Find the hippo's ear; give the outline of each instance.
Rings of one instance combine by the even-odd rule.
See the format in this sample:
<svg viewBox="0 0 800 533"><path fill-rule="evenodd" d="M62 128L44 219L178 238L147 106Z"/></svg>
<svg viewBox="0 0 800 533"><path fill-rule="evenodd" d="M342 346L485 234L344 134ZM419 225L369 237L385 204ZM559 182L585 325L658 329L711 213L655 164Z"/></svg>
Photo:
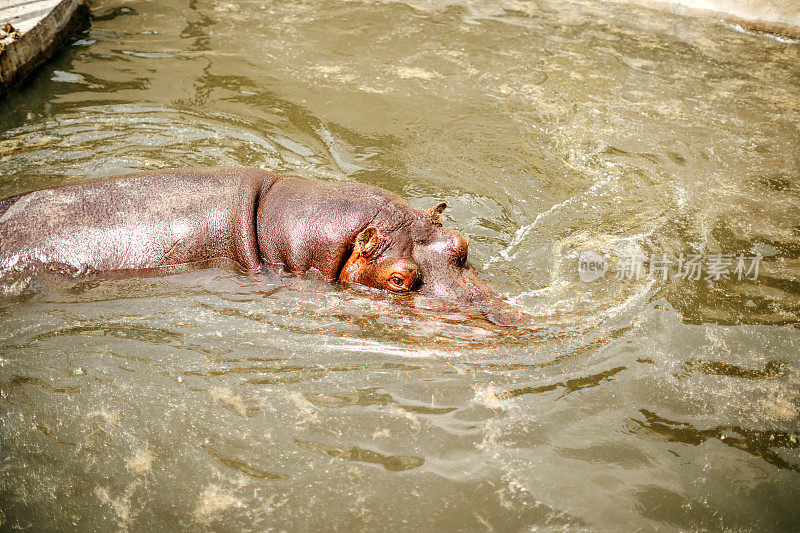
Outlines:
<svg viewBox="0 0 800 533"><path fill-rule="evenodd" d="M444 210L447 206L446 202L441 202L434 207L424 210L424 211L435 225L440 223L440 215Z"/></svg>
<svg viewBox="0 0 800 533"><path fill-rule="evenodd" d="M354 252L358 253L364 257L370 257L377 249L382 237L378 229L374 226L369 226L357 234L354 245Z"/></svg>

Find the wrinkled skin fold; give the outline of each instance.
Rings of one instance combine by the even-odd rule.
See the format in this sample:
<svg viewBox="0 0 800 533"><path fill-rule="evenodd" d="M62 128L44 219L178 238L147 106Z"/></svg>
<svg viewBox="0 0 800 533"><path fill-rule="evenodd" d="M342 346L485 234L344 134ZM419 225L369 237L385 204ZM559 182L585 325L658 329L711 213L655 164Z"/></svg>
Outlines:
<svg viewBox="0 0 800 533"><path fill-rule="evenodd" d="M320 182L281 176L260 169L216 168L179 171L154 171L31 192L0 201L0 278L15 272L51 270L71 275L99 274L132 275L173 272L212 265L229 259L248 271L260 271L265 267L297 274L315 272L327 280L361 285L398 293L414 292L479 309L495 324L520 325L527 320L482 279L468 261L468 240L456 231L444 229L438 221L445 203L423 210L412 209L405 200L390 192L370 185Z"/></svg>

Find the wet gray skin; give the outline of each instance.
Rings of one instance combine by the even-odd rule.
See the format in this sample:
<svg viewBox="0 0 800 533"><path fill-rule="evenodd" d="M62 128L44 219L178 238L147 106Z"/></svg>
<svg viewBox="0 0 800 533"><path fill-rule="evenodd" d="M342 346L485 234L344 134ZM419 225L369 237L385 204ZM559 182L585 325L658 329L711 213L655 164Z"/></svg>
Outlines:
<svg viewBox="0 0 800 533"><path fill-rule="evenodd" d="M460 306L478 309L497 325L521 325L523 315L504 302L498 293L481 280L476 270L467 263L468 242L459 232L442 229L439 217L446 204L418 211L397 195L373 186L284 178L260 169L222 167L218 168L146 172L33 192L0 201L0 283L9 277L55 271L74 276L90 275L94 278L157 275L220 265L226 259L251 272L264 268L300 275L315 272L328 281L339 280L398 293L417 292Z"/></svg>
<svg viewBox="0 0 800 533"><path fill-rule="evenodd" d="M457 231L443 228L439 218L446 207L445 201L425 210L410 209L407 202L396 196L383 191L378 193L380 200L377 204L378 210L369 226L356 237L351 256L338 276L346 284L356 283L400 293L413 292L458 306L479 310L494 324L504 326L523 326L530 320L522 313L504 301L499 292L484 281L476 270L468 261L468 239Z"/></svg>
<svg viewBox="0 0 800 533"><path fill-rule="evenodd" d="M504 301L500 293L483 280L478 271L468 262L468 240L458 231L439 230L413 247L412 256L424 274L419 290L420 294L456 303L464 302L478 309L493 323L504 326L521 326L529 323L529 318Z"/></svg>

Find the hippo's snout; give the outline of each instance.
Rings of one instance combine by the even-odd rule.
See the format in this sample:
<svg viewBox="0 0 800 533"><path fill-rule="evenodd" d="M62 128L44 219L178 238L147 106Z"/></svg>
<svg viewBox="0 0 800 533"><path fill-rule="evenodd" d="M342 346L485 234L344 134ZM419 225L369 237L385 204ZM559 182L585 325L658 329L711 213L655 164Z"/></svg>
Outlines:
<svg viewBox="0 0 800 533"><path fill-rule="evenodd" d="M530 323L529 317L505 301L497 291L487 283L480 278L475 268L469 267L470 271L468 275L470 291L467 300L475 307L483 313L490 322L500 326L523 326Z"/></svg>
<svg viewBox="0 0 800 533"><path fill-rule="evenodd" d="M478 307L488 320L494 324L500 326L510 326L521 327L530 325L531 318L502 300L498 300Z"/></svg>
<svg viewBox="0 0 800 533"><path fill-rule="evenodd" d="M499 292L481 278L477 270L467 263L460 267L451 263L439 271L429 271L423 279L420 294L459 303L478 310L484 314L489 321L500 326L523 326L530 323L530 318L504 300Z"/></svg>

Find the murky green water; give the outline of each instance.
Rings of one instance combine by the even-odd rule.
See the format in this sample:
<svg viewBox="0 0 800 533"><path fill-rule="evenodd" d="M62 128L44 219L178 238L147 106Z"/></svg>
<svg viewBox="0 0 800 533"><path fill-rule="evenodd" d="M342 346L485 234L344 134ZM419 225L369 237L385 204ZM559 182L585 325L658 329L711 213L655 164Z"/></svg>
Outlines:
<svg viewBox="0 0 800 533"><path fill-rule="evenodd" d="M262 284L220 269L167 277L111 281L45 279L0 301L0 528L131 530L398 529L498 530L557 529L639 530L672 529L798 530L800 511L800 44L735 31L724 25L634 8L572 1L300 3L96 0L90 29L23 87L0 100L0 196L142 169L229 164L259 166L302 177L369 183L400 193L418 208L448 201L444 222L470 237L472 262L538 320L530 331L502 330L470 314L416 310L400 301L308 281L274 280ZM589 249L620 259L628 254L762 254L758 280L615 279L581 282L576 271L578 254Z"/></svg>

